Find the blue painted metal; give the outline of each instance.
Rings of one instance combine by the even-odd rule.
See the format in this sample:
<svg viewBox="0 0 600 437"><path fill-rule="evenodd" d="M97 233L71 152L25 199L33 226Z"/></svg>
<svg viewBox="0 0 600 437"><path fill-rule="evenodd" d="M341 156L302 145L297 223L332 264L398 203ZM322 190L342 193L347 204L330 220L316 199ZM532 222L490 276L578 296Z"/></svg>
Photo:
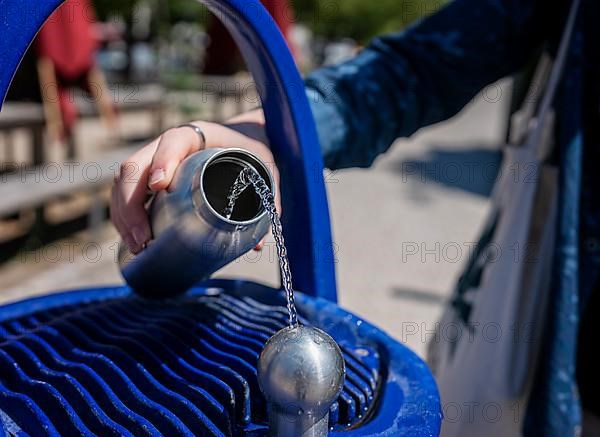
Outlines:
<svg viewBox="0 0 600 437"><path fill-rule="evenodd" d="M283 211L283 227L293 275L296 287L308 294L336 301L335 272L334 258L327 201L322 173L323 165L314 121L304 90L303 82L283 37L265 8L257 0L202 0L227 27L238 44L254 77L263 106L267 123L267 132L275 159L281 174L281 188ZM2 101L17 65L37 30L52 10L60 4L62 0L0 0L0 29L2 33L0 40L0 57L2 61L0 75L0 101Z"/></svg>
<svg viewBox="0 0 600 437"><path fill-rule="evenodd" d="M0 0L0 110L12 79L22 58L41 26L55 9L61 4L63 0Z"/></svg>
<svg viewBox="0 0 600 437"><path fill-rule="evenodd" d="M13 430L16 425L31 433L46 430L50 435L68 432L121 435L169 433L219 435L242 431L248 435L266 435L265 404L257 385L255 363L265 341L287 323L284 295L270 288L246 281L211 280L181 298L160 303L142 300L123 287L76 291L27 300L0 308L0 418L10 416ZM344 390L330 412L333 435L340 433L351 436L388 435L437 436L440 426L440 405L435 383L426 366L415 354L373 326L326 300L298 294L297 300L302 322L320 327L330 333L342 347L348 372Z"/></svg>

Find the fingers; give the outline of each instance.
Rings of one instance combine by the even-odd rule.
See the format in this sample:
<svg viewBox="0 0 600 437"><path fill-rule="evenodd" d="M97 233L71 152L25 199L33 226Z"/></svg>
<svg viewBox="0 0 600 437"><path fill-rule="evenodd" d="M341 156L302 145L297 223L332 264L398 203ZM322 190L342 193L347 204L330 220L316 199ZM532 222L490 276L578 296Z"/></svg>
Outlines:
<svg viewBox="0 0 600 437"><path fill-rule="evenodd" d="M151 163L149 171L148 186L152 191L158 191L168 188L174 176L177 167L187 156L201 149L204 145L196 132L192 129L188 127L183 127L172 129L164 133L161 138Z"/></svg>
<svg viewBox="0 0 600 437"><path fill-rule="evenodd" d="M133 155L121 165L121 171L114 184L111 206L111 219L130 251L135 254L139 253L152 237L151 230L145 204L148 188L154 191L167 189L173 178L176 169L180 162L190 154L200 149L203 145L198 134L192 129L186 127L168 130L162 136Z"/></svg>
<svg viewBox="0 0 600 437"><path fill-rule="evenodd" d="M112 189L111 197L110 218L113 224L119 233L122 239L125 243L129 249L132 253L136 245L135 241L131 235L130 235L126 225L122 221L119 214L117 205L119 204L117 190L115 189L116 185Z"/></svg>
<svg viewBox="0 0 600 437"><path fill-rule="evenodd" d="M146 243L152 238L148 217L144 206L147 194L147 187L149 170L159 139L138 151L127 160L121 164L121 171L115 182L113 189L111 207L111 219L130 251L135 254L141 251Z"/></svg>
<svg viewBox="0 0 600 437"><path fill-rule="evenodd" d="M263 238L253 249L254 251L259 252L264 248L265 242L265 238Z"/></svg>

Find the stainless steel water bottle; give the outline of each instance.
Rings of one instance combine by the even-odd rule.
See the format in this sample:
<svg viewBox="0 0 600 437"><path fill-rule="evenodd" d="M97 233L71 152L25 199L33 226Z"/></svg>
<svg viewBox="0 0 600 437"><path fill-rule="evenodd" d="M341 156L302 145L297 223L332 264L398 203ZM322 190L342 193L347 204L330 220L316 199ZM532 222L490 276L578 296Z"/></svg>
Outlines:
<svg viewBox="0 0 600 437"><path fill-rule="evenodd" d="M232 214L228 219L223 213L228 204L228 194L240 172L249 167L256 171L267 183L272 192L274 188L271 173L261 160L246 150L233 148L229 149L207 149L189 156L179 165L169 189L158 193L148 204L148 209L153 237L145 249L134 257L122 243L119 255L119 263L122 274L129 285L140 295L157 298L173 297L184 292L196 283L208 277L222 267L252 249L268 232L270 220L257 193L251 188L246 189L237 200Z"/></svg>

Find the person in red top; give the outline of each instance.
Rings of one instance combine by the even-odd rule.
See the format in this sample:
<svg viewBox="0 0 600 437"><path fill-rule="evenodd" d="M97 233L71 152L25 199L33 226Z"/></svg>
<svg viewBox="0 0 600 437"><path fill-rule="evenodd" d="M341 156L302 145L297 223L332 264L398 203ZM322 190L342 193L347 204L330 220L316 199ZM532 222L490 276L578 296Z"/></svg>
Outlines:
<svg viewBox="0 0 600 437"><path fill-rule="evenodd" d="M210 38L210 44L207 50L206 56L206 60L203 71L207 75L231 75L236 73L243 69L243 62L236 44L228 31L218 19L211 17L208 28L208 34ZM261 0L262 3L274 19L286 40L293 54L294 48L290 38L290 34L294 19L293 11L288 0Z"/></svg>
<svg viewBox="0 0 600 437"><path fill-rule="evenodd" d="M46 114L49 133L53 140L68 139L72 138L72 130L77 118L77 109L69 92L69 88L80 87L89 92L96 103L103 119L112 127L115 122L115 112L110 101L104 76L94 60L98 45L94 32L94 26L96 19L91 0L68 0L54 12L39 32L36 43L40 84ZM68 155L74 155L72 149Z"/></svg>

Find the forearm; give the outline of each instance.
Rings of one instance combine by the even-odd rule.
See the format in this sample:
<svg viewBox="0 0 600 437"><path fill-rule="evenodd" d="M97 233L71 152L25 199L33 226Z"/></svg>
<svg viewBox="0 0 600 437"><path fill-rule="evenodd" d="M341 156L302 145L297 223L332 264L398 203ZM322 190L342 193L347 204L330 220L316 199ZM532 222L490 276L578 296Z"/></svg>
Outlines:
<svg viewBox="0 0 600 437"><path fill-rule="evenodd" d="M403 32L377 39L354 59L340 65L318 70L306 78L307 92L316 121L326 166L332 168L370 165L377 155L387 150L396 138L409 136L420 128L453 116L485 86L515 71L522 66L547 35L547 29L554 25L549 16L556 9L551 2L499 0L456 0L438 12ZM543 6L543 14L537 10Z"/></svg>
<svg viewBox="0 0 600 437"><path fill-rule="evenodd" d="M315 118L325 164L328 168L367 167L398 138L410 136L420 128L452 117L485 86L519 69L548 35L548 29L561 27L553 21L557 15L556 0L468 0L455 0L435 14L412 26L403 32L376 39L356 57L342 64L317 70L306 78L307 95ZM257 126L264 126L263 112L257 109L227 122Z"/></svg>

